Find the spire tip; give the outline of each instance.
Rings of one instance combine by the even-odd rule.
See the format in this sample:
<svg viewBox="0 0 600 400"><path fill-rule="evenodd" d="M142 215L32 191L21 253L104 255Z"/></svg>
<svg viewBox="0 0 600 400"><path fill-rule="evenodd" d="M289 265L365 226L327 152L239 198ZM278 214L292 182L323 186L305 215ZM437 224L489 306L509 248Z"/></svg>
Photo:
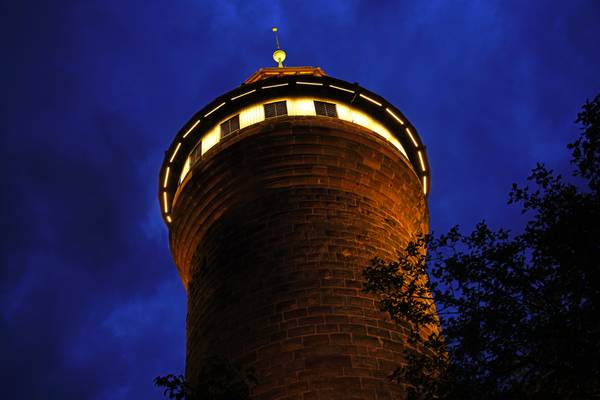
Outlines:
<svg viewBox="0 0 600 400"><path fill-rule="evenodd" d="M285 51L280 48L280 46L277 31L278 33L278 28L273 26L272 31L274 32L276 43L277 48L274 52L273 54L273 58L278 64L278 68L283 68L283 61L285 60L286 56L286 55Z"/></svg>

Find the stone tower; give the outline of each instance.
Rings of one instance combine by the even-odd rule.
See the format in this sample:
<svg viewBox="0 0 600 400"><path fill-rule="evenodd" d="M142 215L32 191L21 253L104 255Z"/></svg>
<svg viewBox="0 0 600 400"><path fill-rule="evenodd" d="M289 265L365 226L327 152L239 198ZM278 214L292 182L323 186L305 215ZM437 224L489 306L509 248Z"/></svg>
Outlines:
<svg viewBox="0 0 600 400"><path fill-rule="evenodd" d="M375 255L390 261L418 232L428 232L427 192L429 185L429 168L424 148L414 127L401 112L383 98L357 85L327 76L321 68L307 67L262 68L237 88L219 97L196 113L178 133L166 153L159 176L159 197L163 219L168 226L172 256L188 294L186 374L191 378L206 353L217 353L254 368L259 382L252 394L257 399L382 399L402 397L402 386L389 383L387 377L401 361L407 330L393 323L378 309L375 297L361 293L363 269Z"/></svg>

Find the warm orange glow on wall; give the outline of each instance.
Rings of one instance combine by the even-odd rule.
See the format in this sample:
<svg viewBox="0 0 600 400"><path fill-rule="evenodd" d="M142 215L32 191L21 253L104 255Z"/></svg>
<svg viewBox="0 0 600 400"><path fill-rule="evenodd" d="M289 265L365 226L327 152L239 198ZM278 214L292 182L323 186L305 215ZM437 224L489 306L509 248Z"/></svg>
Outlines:
<svg viewBox="0 0 600 400"><path fill-rule="evenodd" d="M201 153L202 155L212 147L219 142L221 134L220 129L220 123L212 129L202 137L202 144Z"/></svg>
<svg viewBox="0 0 600 400"><path fill-rule="evenodd" d="M293 116L302 116L306 115L315 116L314 100L319 101L335 102L339 118L362 126L370 130L386 139L400 151L408 159L408 155L400 142L385 126L368 114L355 107L326 98L304 97L290 98L282 97L269 99L270 102L283 101L287 101L287 107L288 115ZM202 143L202 155L219 142L221 138L220 128L220 124L235 115L239 115L240 129L265 120L264 109L264 102L249 105L239 110L234 114L230 114L225 117L206 132L200 139ZM188 156L185 164L182 169L179 181L182 182L185 177L189 172L192 166ZM271 87L286 85L287 84L273 85Z"/></svg>
<svg viewBox="0 0 600 400"><path fill-rule="evenodd" d="M363 89L357 84L342 82L335 86L336 81L299 81L292 78L283 83L269 82L266 86L251 85L255 88L242 87L233 91L230 98L216 105L201 118L189 120L187 131L182 135L178 136L172 146L172 153L167 153L162 169L162 182L159 181L159 200L162 192L163 214L166 221L171 222L170 208L179 189L175 187L177 183L181 184L194 167L193 163L221 141L221 124L231 118L239 115L239 129L265 121L265 103L286 101L287 116L307 116L319 118L331 118L333 117L316 115L315 102L334 103L337 113L337 119L361 126L383 138L400 151L413 170L422 176L423 193L428 194L428 169L425 150L418 140L418 134L411 132L410 124L401 113L388 102L370 97L370 92L360 93ZM271 75L280 76L290 73L297 79L305 78L302 71L290 71L286 69L279 69ZM410 148L397 123L401 125L414 147L410 152L410 160L405 147ZM384 109L386 114L374 109L362 101L355 101L358 97ZM204 119L222 108L216 120L214 115L208 125ZM269 89L286 87L286 89L266 92ZM300 85L312 86L316 89L300 88ZM196 150L192 160L190 148ZM264 71L265 79L272 71ZM328 88L336 89L330 92ZM204 123L199 129L200 122ZM351 96L338 92L345 92ZM227 97L218 97L223 100ZM180 151L185 154L179 155ZM235 101L242 98L240 102Z"/></svg>
<svg viewBox="0 0 600 400"><path fill-rule="evenodd" d="M179 183L181 183L189 171L190 169L190 164L191 162L189 157L188 157L185 162L180 174Z"/></svg>
<svg viewBox="0 0 600 400"><path fill-rule="evenodd" d="M339 118L362 126L370 130L383 137L391 143L407 158L408 158L405 150L399 141L385 126L368 114L358 109L342 103L336 103Z"/></svg>

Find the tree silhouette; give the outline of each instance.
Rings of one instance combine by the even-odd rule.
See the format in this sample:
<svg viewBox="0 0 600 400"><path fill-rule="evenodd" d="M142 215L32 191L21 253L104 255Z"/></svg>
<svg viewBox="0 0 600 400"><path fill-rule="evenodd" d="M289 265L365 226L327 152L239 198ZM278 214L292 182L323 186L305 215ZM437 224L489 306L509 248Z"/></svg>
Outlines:
<svg viewBox="0 0 600 400"><path fill-rule="evenodd" d="M232 363L224 357L212 354L206 356L203 361L202 367L193 383L189 382L181 375L170 375L156 377L154 381L156 386L164 388L163 394L170 399L181 400L249 400L250 396L251 388L257 383L252 369L244 369L239 365Z"/></svg>
<svg viewBox="0 0 600 400"><path fill-rule="evenodd" d="M456 227L440 236L423 236L410 243L393 263L375 259L364 271L366 292L380 294L380 305L395 321L410 326L412 346L407 347L404 364L398 366L391 378L410 384L408 399L600 399L600 95L585 103L576 120L582 131L579 139L568 145L572 155L573 177L566 179L538 163L528 178L532 187L513 184L508 203L520 205L528 220L522 232L514 235L505 229L493 230L481 221L470 234L464 234ZM422 328L436 325L439 316L443 333L435 331L424 338Z"/></svg>

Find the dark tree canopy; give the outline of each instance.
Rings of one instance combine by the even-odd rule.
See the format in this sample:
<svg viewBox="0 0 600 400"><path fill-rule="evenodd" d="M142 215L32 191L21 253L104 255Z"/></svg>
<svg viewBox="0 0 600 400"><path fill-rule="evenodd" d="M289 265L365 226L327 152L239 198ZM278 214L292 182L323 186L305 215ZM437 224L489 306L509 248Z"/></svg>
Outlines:
<svg viewBox="0 0 600 400"><path fill-rule="evenodd" d="M163 394L170 399L181 400L250 400L250 393L251 389L256 383L253 371L248 369L244 370L239 365L232 363L226 358L222 356L212 354L206 356L203 361L203 366L199 372L193 384L188 381L181 375L170 375L156 377L154 381L155 385L164 389Z"/></svg>
<svg viewBox="0 0 600 400"><path fill-rule="evenodd" d="M390 263L376 258L364 272L367 282L364 290L381 295L381 307L400 323L409 323L415 334L413 338L425 347L425 352L406 351L406 364L399 366L392 377L412 384L409 398L420 399L538 399L600 399L600 94L593 101L585 103L576 120L582 131L578 140L568 146L572 154L573 177L563 178L539 163L529 176L530 186L521 187L513 184L508 203L519 205L529 219L522 232L515 235L506 230L493 230L481 221L470 234L464 234L456 226L444 235L424 236L409 245L396 261ZM443 334L420 339L419 332L424 326L436 323L439 314Z"/></svg>

